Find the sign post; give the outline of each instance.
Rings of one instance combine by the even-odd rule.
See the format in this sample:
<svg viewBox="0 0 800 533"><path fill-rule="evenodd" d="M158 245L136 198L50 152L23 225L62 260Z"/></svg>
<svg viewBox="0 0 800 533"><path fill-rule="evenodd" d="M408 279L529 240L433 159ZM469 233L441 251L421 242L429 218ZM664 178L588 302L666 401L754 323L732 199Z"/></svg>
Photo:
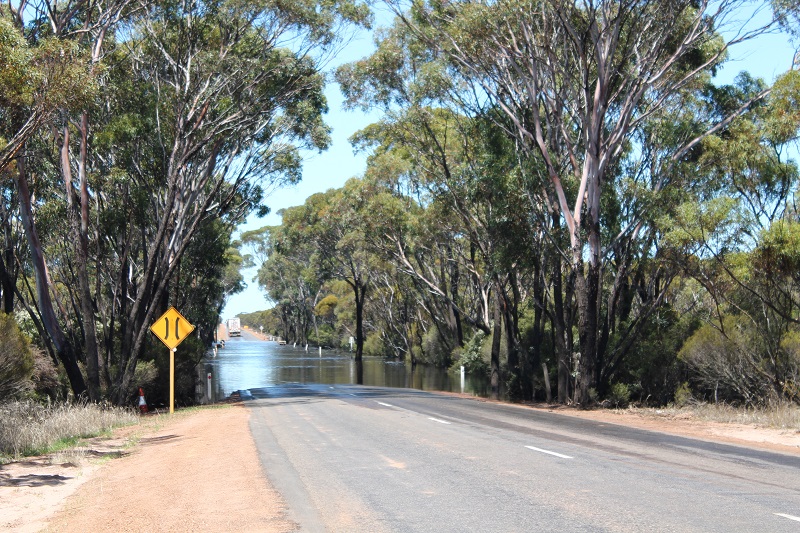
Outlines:
<svg viewBox="0 0 800 533"><path fill-rule="evenodd" d="M151 325L150 330L154 334L166 345L170 352L170 414L174 413L174 355L177 350L177 346L196 328L172 306Z"/></svg>

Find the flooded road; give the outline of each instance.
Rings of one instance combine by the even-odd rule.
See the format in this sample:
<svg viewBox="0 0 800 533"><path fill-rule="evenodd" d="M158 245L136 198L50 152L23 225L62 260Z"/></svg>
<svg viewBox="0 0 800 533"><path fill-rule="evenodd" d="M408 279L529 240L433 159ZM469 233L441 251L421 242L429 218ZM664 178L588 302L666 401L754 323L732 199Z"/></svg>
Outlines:
<svg viewBox="0 0 800 533"><path fill-rule="evenodd" d="M212 388L216 399L226 397L233 391L294 383L301 384L314 384L345 385L356 384L356 367L350 353L332 350L323 350L321 356L317 348L286 345L281 347L277 342L260 340L245 331L244 336L228 340L225 348L218 351L217 357L208 357L205 362L205 370L212 375ZM461 392L484 397L489 393L487 380L467 376L462 380L458 372L449 374L446 370L420 365L413 372L409 364L373 357L364 357L364 385L406 388L422 390Z"/></svg>

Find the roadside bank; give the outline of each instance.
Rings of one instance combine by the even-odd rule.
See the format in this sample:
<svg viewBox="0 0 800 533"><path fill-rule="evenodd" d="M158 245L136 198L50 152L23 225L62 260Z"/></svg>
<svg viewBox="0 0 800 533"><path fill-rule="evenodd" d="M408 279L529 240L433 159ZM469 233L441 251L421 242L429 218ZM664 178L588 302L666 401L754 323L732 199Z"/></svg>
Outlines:
<svg viewBox="0 0 800 533"><path fill-rule="evenodd" d="M285 518L285 507L281 497L268 483L263 473L249 429L249 411L242 404L178 411L174 416L162 415L146 418L142 425L122 428L109 439L91 439L82 458L55 464L52 458L32 458L0 467L0 531L30 532L37 531L68 532L107 531L257 531L281 533L295 530L294 525Z"/></svg>

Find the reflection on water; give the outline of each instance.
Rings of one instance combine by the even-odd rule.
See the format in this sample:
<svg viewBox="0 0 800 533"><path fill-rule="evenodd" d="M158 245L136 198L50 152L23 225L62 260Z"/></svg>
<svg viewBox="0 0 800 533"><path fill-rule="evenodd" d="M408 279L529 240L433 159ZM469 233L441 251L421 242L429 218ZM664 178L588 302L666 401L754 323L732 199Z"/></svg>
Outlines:
<svg viewBox="0 0 800 533"><path fill-rule="evenodd" d="M302 347L280 346L274 342L233 338L228 341L225 349L220 349L217 357L209 357L206 361L206 370L212 374L212 385L217 397L229 395L232 391L290 383L356 384L356 366L349 353L326 350L321 355L310 346L308 353ZM364 385L408 388L468 393L479 396L486 396L488 392L487 380L466 376L463 382L459 373L449 373L445 370L420 365L412 372L411 367L401 362L386 361L382 358L364 357Z"/></svg>

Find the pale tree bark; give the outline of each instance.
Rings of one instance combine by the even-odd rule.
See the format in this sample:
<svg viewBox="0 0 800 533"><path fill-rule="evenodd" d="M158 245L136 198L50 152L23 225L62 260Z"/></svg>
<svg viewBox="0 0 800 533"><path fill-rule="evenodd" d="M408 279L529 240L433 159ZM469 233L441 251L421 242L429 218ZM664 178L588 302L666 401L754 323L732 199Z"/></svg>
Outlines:
<svg viewBox="0 0 800 533"><path fill-rule="evenodd" d="M574 399L583 405L589 402L589 390L599 378L603 319L603 282L608 252L618 241L636 241L642 212L636 213L626 227L608 243L602 242L602 194L613 182L609 173L640 129L683 91L690 90L712 68L721 63L730 47L768 31L775 23L747 27L740 22L730 41L717 45L717 28L749 13L745 0L699 1L568 1L564 0L508 1L488 5L475 2L452 3L445 7L413 3L414 17L405 15L400 4L389 3L414 34L451 61L465 81L476 89L455 96L469 109L481 111L491 106L502 111L503 119L497 121L525 155L539 158L545 169L545 181L560 214L559 225L569 239L569 250L565 250L577 304L580 339L580 367ZM764 91L696 137L688 138L673 153L673 165L706 136L717 131L769 93ZM669 164L651 186L655 194L668 184ZM559 397L562 401L563 368L559 363ZM464 6L471 7L469 20L458 18ZM562 304L565 310L574 303L567 298ZM699 61L691 58L702 48ZM571 290L568 281L565 294Z"/></svg>
<svg viewBox="0 0 800 533"><path fill-rule="evenodd" d="M14 176L17 189L21 220L31 253L31 261L36 283L36 291L39 310L43 326L51 340L57 356L63 365L71 385L72 390L76 397L82 395L87 389L83 376L80 370L74 348L65 336L56 314L50 292L50 283L42 247L34 221L33 205L32 198L28 182L25 161L20 157L17 161L17 171Z"/></svg>
<svg viewBox="0 0 800 533"><path fill-rule="evenodd" d="M348 21L332 6L324 23L304 21L276 8L255 2L238 10L235 3L215 11L202 3L186 2L175 8L162 11L158 4L136 21L147 42L145 47L132 40L129 51L136 74L152 83L157 96L154 137L162 152L164 175L154 189L151 175L136 176L153 189L151 203L153 226L147 231L144 258L137 270L122 343L124 353L114 385L114 400L122 403L130 391L136 365L143 352L150 323L157 313L155 304L167 289L178 263L202 221L235 210L253 180L268 188L291 178L292 169L280 162L285 158L291 160L298 145L322 150L328 141L319 116L312 113L321 83L318 67L334 47L325 32ZM226 31L210 34L209 25L198 23L203 16L228 27ZM290 40L301 48L286 56L281 39ZM210 49L206 40L210 38L218 40ZM173 19L166 25L157 15ZM256 66L254 52L262 59ZM242 46L253 52L243 54ZM308 112L301 120L300 111ZM259 39L258 46L249 41Z"/></svg>

